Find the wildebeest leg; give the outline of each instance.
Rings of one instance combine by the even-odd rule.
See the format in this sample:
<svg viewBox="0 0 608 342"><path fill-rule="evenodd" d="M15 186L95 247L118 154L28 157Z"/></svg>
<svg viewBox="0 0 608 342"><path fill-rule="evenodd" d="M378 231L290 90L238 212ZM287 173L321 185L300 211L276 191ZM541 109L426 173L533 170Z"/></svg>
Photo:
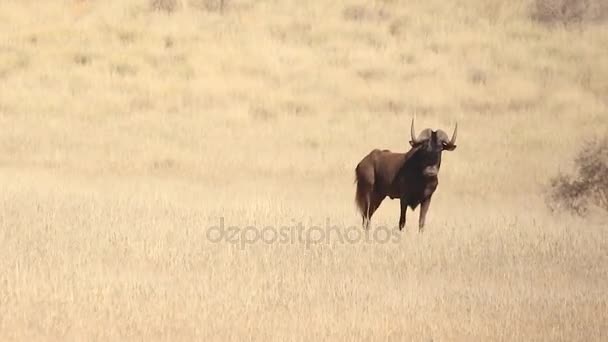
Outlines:
<svg viewBox="0 0 608 342"><path fill-rule="evenodd" d="M424 232L425 218L430 205L431 199L431 197L426 198L421 204L420 214L419 221L419 232Z"/></svg>
<svg viewBox="0 0 608 342"><path fill-rule="evenodd" d="M379 207L382 201L384 200L385 196L381 196L373 192L369 194L369 197L366 214L366 219L364 216L364 226L367 230L369 227L372 216Z"/></svg>
<svg viewBox="0 0 608 342"><path fill-rule="evenodd" d="M371 218L375 212L377 210L384 199L386 197L376 194L377 193L372 193L371 198L371 202L369 214L369 218L371 219Z"/></svg>
<svg viewBox="0 0 608 342"><path fill-rule="evenodd" d="M364 229L369 229L370 219L368 217L364 216L363 217L362 224Z"/></svg>
<svg viewBox="0 0 608 342"><path fill-rule="evenodd" d="M363 215L363 227L366 229L370 228L369 227L371 217L370 212L372 203L371 202L372 195L371 192L367 192L365 199L365 212Z"/></svg>
<svg viewBox="0 0 608 342"><path fill-rule="evenodd" d="M401 231L405 225L406 221L406 218L407 204L406 200L402 198L401 200L400 198L400 210L399 229Z"/></svg>

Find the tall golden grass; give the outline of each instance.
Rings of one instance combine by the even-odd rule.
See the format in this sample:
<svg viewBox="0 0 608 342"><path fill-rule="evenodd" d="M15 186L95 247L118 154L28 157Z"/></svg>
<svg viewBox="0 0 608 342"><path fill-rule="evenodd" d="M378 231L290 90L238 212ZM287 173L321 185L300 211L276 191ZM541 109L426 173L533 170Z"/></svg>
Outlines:
<svg viewBox="0 0 608 342"><path fill-rule="evenodd" d="M602 341L608 335L608 240L605 217L576 218L563 214L550 215L543 201L548 178L566 168L585 138L606 134L608 125L608 27L601 23L548 27L531 19L531 1L294 1L226 1L222 14L194 0L170 13L152 10L149 1L1 1L0 7L0 340L334 340L521 340ZM407 150L409 122L414 114L420 127L449 129L459 123L458 149L444 154L439 186L430 209L424 235L415 230L417 212L408 213L407 231L397 235L398 203L387 200L375 215L366 239L354 206L354 167L372 148ZM222 221L241 235L219 240L209 232ZM271 236L285 226L300 233L281 240Z"/></svg>

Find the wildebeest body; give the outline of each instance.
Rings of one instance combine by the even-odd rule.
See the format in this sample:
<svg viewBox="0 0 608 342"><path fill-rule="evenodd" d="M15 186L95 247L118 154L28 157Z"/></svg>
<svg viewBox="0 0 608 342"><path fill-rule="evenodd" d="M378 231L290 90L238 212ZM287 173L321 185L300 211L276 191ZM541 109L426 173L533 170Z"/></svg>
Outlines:
<svg viewBox="0 0 608 342"><path fill-rule="evenodd" d="M357 186L356 201L363 219L363 225L367 227L373 214L387 196L392 199L400 198L401 212L399 223L400 230L405 224L405 213L408 206L413 210L421 205L419 224L420 231L424 226L426 213L430 204L431 198L438 185L438 174L441 163L441 151L446 150L451 151L455 149L456 128L451 140L447 140L447 136L442 130L434 131L427 129L422 132L420 138L416 139L414 133L414 124L412 120L412 148L406 153L394 153L388 150L374 149L358 164L355 171Z"/></svg>

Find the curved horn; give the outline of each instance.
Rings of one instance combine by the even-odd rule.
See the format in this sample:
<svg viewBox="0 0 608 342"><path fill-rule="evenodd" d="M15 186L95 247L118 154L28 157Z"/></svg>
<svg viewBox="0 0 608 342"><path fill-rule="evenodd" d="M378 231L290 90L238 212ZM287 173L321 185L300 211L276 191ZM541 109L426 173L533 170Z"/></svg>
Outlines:
<svg viewBox="0 0 608 342"><path fill-rule="evenodd" d="M418 142L416 138L415 130L414 125L415 119L415 115L412 119L411 126L411 142L414 144Z"/></svg>
<svg viewBox="0 0 608 342"><path fill-rule="evenodd" d="M455 145L457 135L457 131L458 125L456 121L455 127L451 138L451 139L449 143L451 145Z"/></svg>

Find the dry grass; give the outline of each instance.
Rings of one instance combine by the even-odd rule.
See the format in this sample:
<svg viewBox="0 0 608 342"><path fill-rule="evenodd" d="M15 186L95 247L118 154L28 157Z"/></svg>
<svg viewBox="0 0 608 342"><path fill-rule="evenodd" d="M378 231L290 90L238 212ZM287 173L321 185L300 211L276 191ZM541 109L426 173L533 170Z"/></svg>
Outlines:
<svg viewBox="0 0 608 342"><path fill-rule="evenodd" d="M223 14L197 8L166 13L151 10L149 1L0 1L0 228L0 340L309 340L313 339L450 340L606 340L608 328L608 240L605 217L578 218L549 215L541 196L548 179L571 160L586 136L605 134L608 126L608 29L600 24L570 30L544 27L530 20L529 1L346 1L229 1ZM439 189L430 210L425 234L416 234L410 212L407 232L386 243L340 243L336 234L361 223L354 210L353 167L372 148L406 149L410 117L416 112L419 125L448 129L458 119L460 132L457 151L444 155ZM337 225L329 240L242 244L208 241L207 232L222 216L228 226L304 225L308 235L312 225ZM372 224L394 227L398 219L398 203L386 201Z"/></svg>

